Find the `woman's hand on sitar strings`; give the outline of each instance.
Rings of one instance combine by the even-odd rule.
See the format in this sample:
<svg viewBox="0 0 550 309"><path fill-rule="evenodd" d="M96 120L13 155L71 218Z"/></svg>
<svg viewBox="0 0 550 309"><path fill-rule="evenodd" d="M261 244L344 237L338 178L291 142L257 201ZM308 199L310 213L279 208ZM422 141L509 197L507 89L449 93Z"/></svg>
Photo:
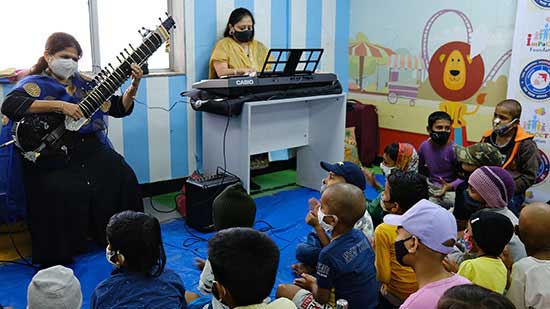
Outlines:
<svg viewBox="0 0 550 309"><path fill-rule="evenodd" d="M80 108L78 104L75 104L63 101L59 101L60 105L59 112L74 119L75 121L80 119L80 118L84 117L84 115Z"/></svg>

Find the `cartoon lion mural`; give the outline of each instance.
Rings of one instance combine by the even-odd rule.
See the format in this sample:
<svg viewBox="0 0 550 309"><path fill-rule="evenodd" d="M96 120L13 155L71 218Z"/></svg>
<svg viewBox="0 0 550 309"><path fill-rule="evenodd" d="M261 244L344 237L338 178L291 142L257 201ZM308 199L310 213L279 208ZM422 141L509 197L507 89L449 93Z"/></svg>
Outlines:
<svg viewBox="0 0 550 309"><path fill-rule="evenodd" d="M472 59L470 56L470 46L467 42L453 41L445 44L438 48L431 58L428 71L430 83L435 92L446 101L440 102L440 110L447 112L451 117L453 121L452 126L454 129L454 137L457 144L467 143L466 122L463 116L475 114L479 109L480 105L484 103L486 93L478 95L476 99L477 105L473 111L468 112L467 105L463 102L473 96L482 87L484 76L484 64L481 55L477 55Z"/></svg>

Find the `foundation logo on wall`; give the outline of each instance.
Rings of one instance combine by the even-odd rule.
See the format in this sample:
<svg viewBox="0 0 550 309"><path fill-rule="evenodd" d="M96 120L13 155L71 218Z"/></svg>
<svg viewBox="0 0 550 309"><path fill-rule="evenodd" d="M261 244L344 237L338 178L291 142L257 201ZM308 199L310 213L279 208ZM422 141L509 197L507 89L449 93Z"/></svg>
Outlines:
<svg viewBox="0 0 550 309"><path fill-rule="evenodd" d="M519 77L520 88L521 88L523 93L528 97L535 100L547 100L550 96L550 60L544 59L538 59L531 62L524 67Z"/></svg>
<svg viewBox="0 0 550 309"><path fill-rule="evenodd" d="M538 108L534 110L531 118L523 120L522 126L525 130L534 135L537 140L541 143L546 143L546 140L550 138L550 129L545 121L543 121L546 114L545 108Z"/></svg>
<svg viewBox="0 0 550 309"><path fill-rule="evenodd" d="M532 0L534 4L535 3L538 6L545 9L550 9L550 0Z"/></svg>
<svg viewBox="0 0 550 309"><path fill-rule="evenodd" d="M541 150L539 148L539 153L541 161L537 172L537 176L535 182L535 184L539 184L544 182L548 176L550 172L550 162L547 155Z"/></svg>
<svg viewBox="0 0 550 309"><path fill-rule="evenodd" d="M527 34L526 42L526 46L528 46L530 52L550 52L550 16L545 19L544 26L537 30Z"/></svg>

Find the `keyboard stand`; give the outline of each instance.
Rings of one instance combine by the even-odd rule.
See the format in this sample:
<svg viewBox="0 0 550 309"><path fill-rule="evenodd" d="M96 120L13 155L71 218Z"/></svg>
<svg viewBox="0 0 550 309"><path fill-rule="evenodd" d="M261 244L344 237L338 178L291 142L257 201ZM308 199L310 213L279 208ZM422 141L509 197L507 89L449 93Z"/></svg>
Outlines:
<svg viewBox="0 0 550 309"><path fill-rule="evenodd" d="M226 148L227 170L236 175L243 181L244 188L250 193L250 155L268 152L282 149L297 148L297 184L306 187L316 190L320 188L322 179L326 176L326 172L319 165L320 161L336 162L344 160L344 147L346 100L345 94L336 94L265 101L245 102L241 115L230 118L226 141ZM228 117L205 112L202 119L203 149L203 169L205 174L214 174L218 166L224 166L223 153L223 136Z"/></svg>

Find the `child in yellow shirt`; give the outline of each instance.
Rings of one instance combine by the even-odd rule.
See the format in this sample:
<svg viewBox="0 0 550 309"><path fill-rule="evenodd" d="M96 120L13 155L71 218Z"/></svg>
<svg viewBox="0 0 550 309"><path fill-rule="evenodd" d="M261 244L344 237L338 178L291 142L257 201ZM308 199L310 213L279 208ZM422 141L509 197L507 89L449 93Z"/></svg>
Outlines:
<svg viewBox="0 0 550 309"><path fill-rule="evenodd" d="M382 284L380 292L381 307L386 308L400 306L409 295L417 291L418 285L414 271L411 267L404 266L397 261L395 250L395 242L397 235L397 227L382 222L375 230L374 234L375 264L377 272L377 279ZM385 213L396 214L402 215L415 204L422 199L428 199L429 195L427 182L425 177L415 172L404 172L400 170L393 170L387 178L384 190L381 197L381 205Z"/></svg>
<svg viewBox="0 0 550 309"><path fill-rule="evenodd" d="M499 257L506 246L514 234L514 227L509 218L503 215L492 211L484 210L480 210L472 215L468 224L467 238L472 242L472 251L476 253L477 258L462 262L458 270L458 274L468 279L473 283L501 294L504 292L507 281L507 269L505 265Z"/></svg>

